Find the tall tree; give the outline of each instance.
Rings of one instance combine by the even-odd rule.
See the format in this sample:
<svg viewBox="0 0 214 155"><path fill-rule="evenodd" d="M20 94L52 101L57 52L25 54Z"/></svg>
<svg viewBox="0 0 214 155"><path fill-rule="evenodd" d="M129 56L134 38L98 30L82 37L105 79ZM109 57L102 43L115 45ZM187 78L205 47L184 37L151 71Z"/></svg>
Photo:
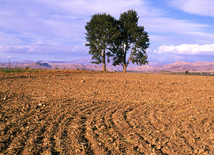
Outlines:
<svg viewBox="0 0 214 155"><path fill-rule="evenodd" d="M148 33L144 31L144 27L142 26L138 26L138 20L139 18L136 11L132 10L128 10L130 11L125 12L121 15L119 20L118 23L120 27L120 32L121 32L118 38L114 41L116 45L113 49L114 56L113 60L113 64L114 66L118 65L122 65L123 67L123 72L126 72L127 66L129 65L130 61L134 64L135 63L138 65L144 65L149 62L147 60L148 57L146 53L146 50L149 46L149 40ZM128 60L127 58L127 54L130 53Z"/></svg>
<svg viewBox="0 0 214 155"><path fill-rule="evenodd" d="M110 15L105 13L103 14L97 14L93 15L91 19L87 24L85 27L86 31L87 31L86 36L86 40L89 42L85 45L88 46L89 46L89 54L93 55L92 56L92 63L100 64L101 62L103 65L103 71L106 71L106 57L109 64L110 60L110 57L113 56L111 50L110 50L112 47L114 43L113 41L119 33L117 30L116 20Z"/></svg>

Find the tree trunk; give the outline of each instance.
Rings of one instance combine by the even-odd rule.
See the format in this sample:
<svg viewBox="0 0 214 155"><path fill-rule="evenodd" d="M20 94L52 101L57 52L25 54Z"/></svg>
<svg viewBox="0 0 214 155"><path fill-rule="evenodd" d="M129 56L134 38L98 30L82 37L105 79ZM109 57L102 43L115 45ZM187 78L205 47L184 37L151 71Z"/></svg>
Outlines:
<svg viewBox="0 0 214 155"><path fill-rule="evenodd" d="M106 63L103 62L103 70L105 73L106 69Z"/></svg>
<svg viewBox="0 0 214 155"><path fill-rule="evenodd" d="M105 54L105 50L104 48L102 56L103 58L103 71L106 72L106 59Z"/></svg>
<svg viewBox="0 0 214 155"><path fill-rule="evenodd" d="M124 45L123 49L124 47L124 58L123 62L124 60L123 65L123 73L126 73L127 64L126 63L126 53L127 55L126 50L126 44L124 43L123 47Z"/></svg>
<svg viewBox="0 0 214 155"><path fill-rule="evenodd" d="M123 73L127 73L126 72L127 65L125 64L123 64Z"/></svg>

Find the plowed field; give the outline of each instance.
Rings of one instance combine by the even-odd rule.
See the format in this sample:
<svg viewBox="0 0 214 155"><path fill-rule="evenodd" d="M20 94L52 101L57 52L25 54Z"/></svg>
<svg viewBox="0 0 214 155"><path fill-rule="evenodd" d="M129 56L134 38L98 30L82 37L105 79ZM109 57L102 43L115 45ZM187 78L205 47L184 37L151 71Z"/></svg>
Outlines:
<svg viewBox="0 0 214 155"><path fill-rule="evenodd" d="M174 75L121 73L95 73L91 72L85 73L60 73L36 73L0 74L0 154L94 154L98 155L105 154L151 154L155 155L162 154L214 154L214 77Z"/></svg>

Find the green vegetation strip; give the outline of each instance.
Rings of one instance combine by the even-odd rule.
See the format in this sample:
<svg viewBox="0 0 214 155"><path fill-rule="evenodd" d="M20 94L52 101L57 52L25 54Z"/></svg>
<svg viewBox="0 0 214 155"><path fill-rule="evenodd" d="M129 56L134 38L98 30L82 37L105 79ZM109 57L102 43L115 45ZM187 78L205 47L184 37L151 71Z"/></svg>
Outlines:
<svg viewBox="0 0 214 155"><path fill-rule="evenodd" d="M22 69L0 69L0 72L7 73L21 73L30 72L31 73L42 72L42 70L36 70Z"/></svg>

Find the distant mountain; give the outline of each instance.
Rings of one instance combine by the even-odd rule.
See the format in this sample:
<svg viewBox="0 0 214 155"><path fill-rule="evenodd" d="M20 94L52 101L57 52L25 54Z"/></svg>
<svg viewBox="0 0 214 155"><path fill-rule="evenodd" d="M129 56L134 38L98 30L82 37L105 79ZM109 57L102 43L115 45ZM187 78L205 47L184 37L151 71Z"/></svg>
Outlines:
<svg viewBox="0 0 214 155"><path fill-rule="evenodd" d="M186 70L190 71L191 72L214 72L214 62L193 62L195 63L180 61L178 61L172 64L168 64L163 66L163 70L168 71L182 72Z"/></svg>
<svg viewBox="0 0 214 155"><path fill-rule="evenodd" d="M207 72L214 73L214 62L193 62L195 63L181 61L177 61L177 62L170 64L163 65L158 63L153 62L148 65L139 66L133 65L129 65L126 71L145 72L169 71L174 72L184 72L187 70L190 72ZM13 68L24 68L28 67L31 69L60 69L65 70L63 69L74 70L87 70L102 71L102 65L98 65L89 63L91 59L87 58L85 59L79 60L71 62L57 61L44 61L40 60L36 62L31 63L27 61L26 62L26 63L21 62L11 63L10 67ZM122 71L122 66L113 66L108 64L107 66L107 70L110 71ZM8 63L0 63L0 68L7 68L9 67ZM85 64L81 63L85 61Z"/></svg>
<svg viewBox="0 0 214 155"><path fill-rule="evenodd" d="M139 66L132 68L127 68L127 71L131 71L142 72L149 72L160 71L162 67L158 66L142 65L144 66Z"/></svg>
<svg viewBox="0 0 214 155"><path fill-rule="evenodd" d="M69 63L76 64L89 65L91 65L91 57L85 57L87 58L73 60L71 61L69 61Z"/></svg>
<svg viewBox="0 0 214 155"><path fill-rule="evenodd" d="M185 72L187 70L191 72L214 72L214 62L193 62L195 63L180 61L178 61L174 63L161 66L154 66L148 65L140 66L132 68L128 68L128 71L142 71L146 72L163 71L180 72Z"/></svg>
<svg viewBox="0 0 214 155"><path fill-rule="evenodd" d="M24 60L18 63L25 64L29 64L35 62L33 61L28 60Z"/></svg>
<svg viewBox="0 0 214 155"><path fill-rule="evenodd" d="M56 62L58 63L52 63L45 61L37 61L37 62L29 64L21 64L23 65L18 67L20 68L24 68L29 67L31 69L51 69L68 70L87 70L100 71L102 70L102 66L100 65L84 65L78 64L66 63L62 63ZM116 70L110 67L107 67L107 70L110 71L114 71ZM11 68L15 68L15 66L11 66Z"/></svg>
<svg viewBox="0 0 214 155"><path fill-rule="evenodd" d="M66 61L47 61L50 63L66 63Z"/></svg>

